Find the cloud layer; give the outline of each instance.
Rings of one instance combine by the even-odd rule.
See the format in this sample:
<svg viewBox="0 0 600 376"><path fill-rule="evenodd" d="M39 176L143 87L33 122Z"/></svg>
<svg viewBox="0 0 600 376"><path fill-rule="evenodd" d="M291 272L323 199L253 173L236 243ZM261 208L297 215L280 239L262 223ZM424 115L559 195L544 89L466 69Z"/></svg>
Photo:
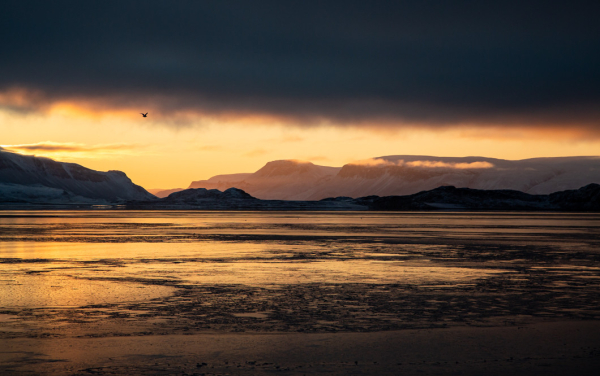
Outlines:
<svg viewBox="0 0 600 376"><path fill-rule="evenodd" d="M57 0L50 2L28 1L7 1L0 3L0 36L3 42L0 60L0 106L22 111L41 111L58 102L73 102L100 111L112 109L137 109L150 112L155 118L195 122L199 118L256 115L298 125L328 124L396 127L408 124L431 127L464 125L573 128L600 135L600 49L599 1L542 2L420 1L411 2L365 1L165 1L160 0L83 2Z"/></svg>
<svg viewBox="0 0 600 376"><path fill-rule="evenodd" d="M77 143L63 143L48 141L30 144L10 145L1 145L0 150L24 154L35 154L55 156L65 156L82 158L93 157L100 155L108 156L129 155L136 154L140 147L136 145L126 144L116 144L88 145Z"/></svg>
<svg viewBox="0 0 600 376"><path fill-rule="evenodd" d="M403 166L415 168L434 168L457 169L485 169L495 167L492 163L486 161L464 162L449 162L430 160L420 160L406 161L402 160L392 161L382 158L372 158L364 160L356 161L349 163L352 165L367 166L372 167Z"/></svg>

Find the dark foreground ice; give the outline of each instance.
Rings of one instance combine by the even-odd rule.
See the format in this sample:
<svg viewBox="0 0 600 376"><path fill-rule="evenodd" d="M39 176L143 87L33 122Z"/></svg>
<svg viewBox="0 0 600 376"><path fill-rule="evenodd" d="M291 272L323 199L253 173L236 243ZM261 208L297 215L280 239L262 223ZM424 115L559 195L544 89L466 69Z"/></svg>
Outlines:
<svg viewBox="0 0 600 376"><path fill-rule="evenodd" d="M576 370L582 375L600 363L600 215L536 213L368 213L85 211L4 212L0 212L0 374L309 374L324 373L347 374L457 374L497 373L548 374L548 366L559 374ZM496 367L483 366L496 360Z"/></svg>

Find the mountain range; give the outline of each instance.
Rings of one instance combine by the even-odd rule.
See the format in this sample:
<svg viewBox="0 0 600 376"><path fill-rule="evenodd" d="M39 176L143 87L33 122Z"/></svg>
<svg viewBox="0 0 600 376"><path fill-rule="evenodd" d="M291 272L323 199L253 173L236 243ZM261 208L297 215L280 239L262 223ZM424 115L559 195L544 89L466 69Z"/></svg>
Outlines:
<svg viewBox="0 0 600 376"><path fill-rule="evenodd" d="M0 205L7 206L39 204L46 205L120 205L127 208L150 209L267 210L532 210L600 211L600 162L600 157L539 158L515 161L478 157L448 158L425 156L386 156L337 167L320 166L296 160L272 161L254 173L219 175L207 180L193 182L187 190L173 190L167 197L159 198L132 182L125 173L118 171L99 172L77 164L60 162L47 158L23 155L0 149Z"/></svg>
<svg viewBox="0 0 600 376"><path fill-rule="evenodd" d="M90 204L117 203L132 200L149 200L157 198L140 186L135 184L122 171L114 171L102 172L89 169L77 164L58 162L48 158L23 155L6 151L0 149L0 203L41 203L54 204L75 203Z"/></svg>
<svg viewBox="0 0 600 376"><path fill-rule="evenodd" d="M242 189L254 197L267 200L320 200L328 197L345 196L355 198L373 195L383 196L400 195L409 195L443 186L490 190L515 190L531 194L546 194L566 190L577 189L590 183L600 183L600 157L564 157L509 160L479 157L447 157L396 155L375 158L347 164L341 167L320 166L309 162L290 160L271 161L254 173L244 173L214 176L207 180L193 181L188 188L200 188L224 190L231 188ZM181 188L165 191L157 190L152 192L159 197L165 197Z"/></svg>
<svg viewBox="0 0 600 376"><path fill-rule="evenodd" d="M180 210L192 209L199 210L347 210L358 211L362 210L381 211L483 210L508 211L571 211L600 212L600 184L590 184L579 189L556 192L548 195L534 195L512 190L484 190L444 186L410 195L402 196L369 196L357 198L343 197L328 198L316 201L272 200L260 200L237 188L230 188L222 192L216 189L192 188L174 193L165 198L144 202L138 201L125 204L128 209Z"/></svg>

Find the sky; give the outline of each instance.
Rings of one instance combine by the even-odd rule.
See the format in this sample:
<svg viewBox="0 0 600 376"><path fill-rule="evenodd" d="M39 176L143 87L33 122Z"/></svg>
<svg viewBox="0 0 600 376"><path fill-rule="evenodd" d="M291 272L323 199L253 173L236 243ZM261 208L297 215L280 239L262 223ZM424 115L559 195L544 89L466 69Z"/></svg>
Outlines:
<svg viewBox="0 0 600 376"><path fill-rule="evenodd" d="M44 1L0 1L0 148L79 164L98 170L121 170L144 188L186 188L191 182L219 174L255 171L271 160L296 159L332 166L385 155L482 156L509 159L600 154L600 1L505 1L493 3L478 1L193 1L189 0L169 1Z"/></svg>

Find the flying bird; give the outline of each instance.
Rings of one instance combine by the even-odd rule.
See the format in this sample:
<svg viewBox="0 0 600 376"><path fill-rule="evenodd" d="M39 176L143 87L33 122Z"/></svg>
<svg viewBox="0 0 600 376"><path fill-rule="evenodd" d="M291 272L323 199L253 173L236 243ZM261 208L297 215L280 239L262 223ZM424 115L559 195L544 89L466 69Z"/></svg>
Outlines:
<svg viewBox="0 0 600 376"><path fill-rule="evenodd" d="M139 113L143 115L143 117L147 117L148 113L149 112L145 113Z"/></svg>

